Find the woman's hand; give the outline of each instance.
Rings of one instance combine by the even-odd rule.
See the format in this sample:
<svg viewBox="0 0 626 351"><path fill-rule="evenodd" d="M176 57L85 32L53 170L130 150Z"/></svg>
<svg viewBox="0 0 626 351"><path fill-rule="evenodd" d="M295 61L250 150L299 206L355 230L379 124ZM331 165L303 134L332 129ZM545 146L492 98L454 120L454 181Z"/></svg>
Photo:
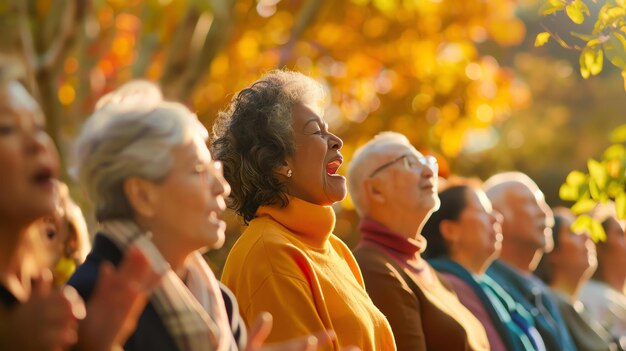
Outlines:
<svg viewBox="0 0 626 351"><path fill-rule="evenodd" d="M161 276L153 270L145 256L135 247L130 247L124 257L117 270L110 263L106 262L101 265L99 277L92 296L87 305L87 318L80 323L78 348L81 350L109 351L114 347L123 345L134 330L138 319L145 307L153 287L157 285Z"/></svg>
<svg viewBox="0 0 626 351"><path fill-rule="evenodd" d="M51 350L58 351L66 349L77 341L77 334L78 320L85 317L85 306L77 292L71 287L65 287L59 290L53 287L52 275L49 271L45 271L40 278L35 279L30 297L27 301L12 308L0 310L0 349L31 350Z"/></svg>
<svg viewBox="0 0 626 351"><path fill-rule="evenodd" d="M245 351L317 351L319 346L324 346L329 344L336 339L335 332L331 330L318 332L312 335L294 339L280 343L266 346L263 345L266 339L269 335L271 331L273 323L273 319L270 313L265 312L259 315L250 331L248 343ZM357 346L343 348L342 351L361 351Z"/></svg>

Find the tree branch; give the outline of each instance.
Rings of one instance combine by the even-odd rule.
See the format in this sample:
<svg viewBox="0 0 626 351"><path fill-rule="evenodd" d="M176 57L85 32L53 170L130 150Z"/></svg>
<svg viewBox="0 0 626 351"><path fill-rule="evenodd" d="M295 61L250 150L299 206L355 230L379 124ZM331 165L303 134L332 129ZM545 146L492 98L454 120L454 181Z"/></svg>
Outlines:
<svg viewBox="0 0 626 351"><path fill-rule="evenodd" d="M61 29L56 41L52 43L46 52L42 56L39 61L38 70L56 70L66 56L68 52L76 41L77 33L80 24L84 23L88 9L90 5L90 0L74 0L68 2L65 11L61 24Z"/></svg>
<svg viewBox="0 0 626 351"><path fill-rule="evenodd" d="M194 5L189 5L184 17L177 29L169 49L167 62L166 62L163 74L160 81L165 93L166 90L177 84L183 75L189 60L189 55L190 39L200 16L200 13Z"/></svg>
<svg viewBox="0 0 626 351"><path fill-rule="evenodd" d="M297 18L293 27L292 28L290 37L288 41L281 50L281 53L279 67L283 66L291 56L294 45L314 19L318 12L324 0L308 0L302 7L298 14Z"/></svg>
<svg viewBox="0 0 626 351"><path fill-rule="evenodd" d="M185 75L182 84L178 90L171 92L172 96L179 99L188 97L195 87L210 70L211 62L227 42L232 32L234 26L233 11L235 0L220 0L213 2L214 17L201 49L199 53L192 58L190 66Z"/></svg>

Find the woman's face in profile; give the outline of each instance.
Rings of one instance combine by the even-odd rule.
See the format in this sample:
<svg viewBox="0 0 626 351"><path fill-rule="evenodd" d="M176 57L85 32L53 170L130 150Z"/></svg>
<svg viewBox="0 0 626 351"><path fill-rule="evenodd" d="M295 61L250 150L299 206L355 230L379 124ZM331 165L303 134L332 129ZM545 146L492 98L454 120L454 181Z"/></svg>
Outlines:
<svg viewBox="0 0 626 351"><path fill-rule="evenodd" d="M223 177L220 163L214 162L206 145L198 136L181 145L175 147L171 152L173 160L172 166L166 178L161 182L155 184L157 200L153 219L153 225L169 235L176 235L176 242L182 249L189 252L205 247L218 248L223 245L226 225L222 218L222 214L226 207L225 198L230 194L230 187Z"/></svg>
<svg viewBox="0 0 626 351"><path fill-rule="evenodd" d="M59 167L58 156L52 140L45 130L45 120L37 104L22 85L16 81L11 81L0 86L0 167L2 171L0 175L0 213L6 218L21 220L27 223L45 215L52 214L55 208L54 191L54 180L57 176Z"/></svg>
<svg viewBox="0 0 626 351"><path fill-rule="evenodd" d="M320 109L299 103L292 108L292 126L295 148L294 155L286 159L293 175L286 181L289 194L308 202L320 205L330 205L345 198L347 191L345 177L337 173L338 169L344 161L340 151L343 144L342 140L330 132L320 113Z"/></svg>

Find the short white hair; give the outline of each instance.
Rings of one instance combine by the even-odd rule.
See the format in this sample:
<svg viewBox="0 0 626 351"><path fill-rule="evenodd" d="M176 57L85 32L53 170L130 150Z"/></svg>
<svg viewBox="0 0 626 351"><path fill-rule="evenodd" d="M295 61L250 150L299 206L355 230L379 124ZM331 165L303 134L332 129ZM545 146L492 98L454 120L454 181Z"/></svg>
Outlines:
<svg viewBox="0 0 626 351"><path fill-rule="evenodd" d="M100 221L111 219L132 219L134 212L124 192L123 185L127 178L135 176L156 182L164 180L172 165L171 152L174 147L182 144L190 137L195 135L205 140L209 137L207 130L198 120L196 115L183 105L179 103L164 101L160 90L154 83L138 80L127 83L98 101L95 111L86 122L75 144L75 166L74 173L94 203L96 219Z"/></svg>
<svg viewBox="0 0 626 351"><path fill-rule="evenodd" d="M367 215L367 205L364 200L362 192L363 186L363 182L370 173L372 166L371 161L374 155L381 155L386 153L386 150L389 145L404 145L413 147L407 137L401 133L386 131L378 134L373 138L355 151L347 172L349 192L356 211L361 216Z"/></svg>

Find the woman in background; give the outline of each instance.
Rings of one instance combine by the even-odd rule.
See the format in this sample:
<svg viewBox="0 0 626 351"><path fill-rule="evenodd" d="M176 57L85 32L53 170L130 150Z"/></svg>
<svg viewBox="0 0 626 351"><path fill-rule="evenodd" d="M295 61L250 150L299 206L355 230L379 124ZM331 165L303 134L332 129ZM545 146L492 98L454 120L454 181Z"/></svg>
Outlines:
<svg viewBox="0 0 626 351"><path fill-rule="evenodd" d="M44 218L41 224L43 240L50 255L51 263L51 267L54 279L55 285L60 286L66 282L78 266L83 263L91 247L88 235L86 223L81 210L74 202L71 197L67 185L60 181L54 181L55 193L55 210L53 215L48 217Z"/></svg>
<svg viewBox="0 0 626 351"><path fill-rule="evenodd" d="M607 330L600 324L592 320L589 312L585 310L584 306L578 299L580 289L592 275L597 266L596 254L594 246L587 232L577 234L572 231L571 226L576 218L569 209L563 208L554 209L555 223L553 230L554 242L554 248L551 252L544 254L535 272L551 289L552 296L557 302L559 308L578 350L616 350L616 344Z"/></svg>
<svg viewBox="0 0 626 351"><path fill-rule="evenodd" d="M501 287L485 274L487 267L498 257L502 239L501 229L497 219L498 214L492 209L491 204L485 193L479 188L468 184L452 185L439 193L441 208L431 216L424 227L423 234L429 243L424 255L433 267L442 273L456 293L460 301L484 324L492 350L541 350L545 348L540 336L534 327L530 314L520 305Z"/></svg>

